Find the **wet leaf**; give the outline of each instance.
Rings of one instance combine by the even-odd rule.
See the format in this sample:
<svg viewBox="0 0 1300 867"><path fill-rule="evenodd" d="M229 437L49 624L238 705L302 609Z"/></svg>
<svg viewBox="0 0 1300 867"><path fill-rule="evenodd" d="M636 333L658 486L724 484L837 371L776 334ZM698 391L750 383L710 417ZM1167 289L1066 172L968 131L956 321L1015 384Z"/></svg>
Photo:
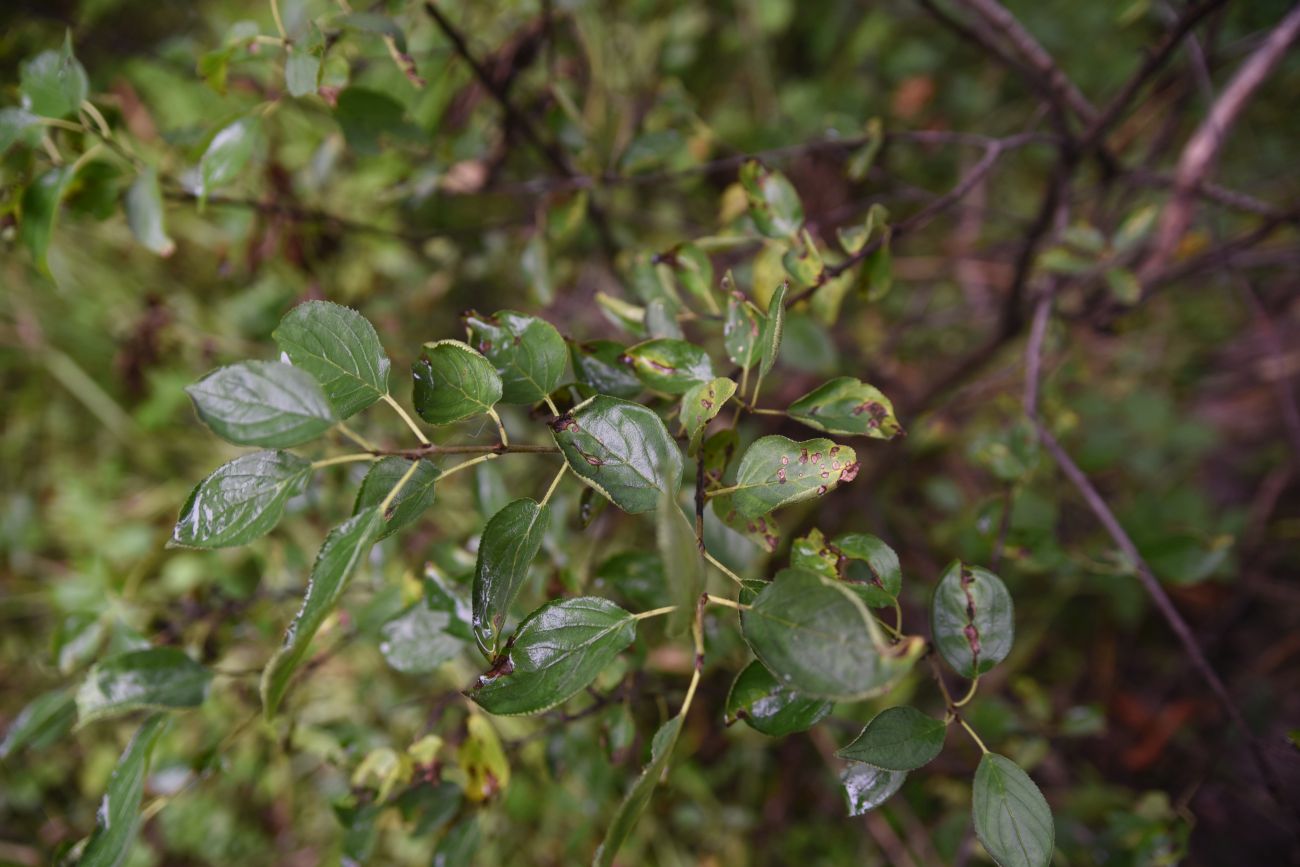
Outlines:
<svg viewBox="0 0 1300 867"><path fill-rule="evenodd" d="M274 528L282 518L286 502L303 491L312 471L310 462L291 453L282 451L260 451L241 456L221 466L196 486L183 506L172 535L172 541L179 545L198 548L217 548L244 544L265 534Z"/></svg>
<svg viewBox="0 0 1300 867"><path fill-rule="evenodd" d="M596 596L553 600L533 612L523 621L489 671L482 675L466 694L488 712L498 715L516 715L538 713L561 704L588 686L604 668L635 639L636 623L631 614L613 603Z"/></svg>
<svg viewBox="0 0 1300 867"><path fill-rule="evenodd" d="M122 755L112 773L96 816L96 825L78 862L79 867L118 867L126 862L135 841L140 822L140 808L153 752L169 721L164 715L154 715L145 719Z"/></svg>
<svg viewBox="0 0 1300 867"><path fill-rule="evenodd" d="M22 108L8 107L0 109L0 156L16 143L21 143L30 147L39 143L42 127L36 115Z"/></svg>
<svg viewBox="0 0 1300 867"><path fill-rule="evenodd" d="M661 493L675 496L682 476L682 456L659 416L649 407L600 394L575 407L552 423L553 436L575 474L626 512L641 513L656 510Z"/></svg>
<svg viewBox="0 0 1300 867"><path fill-rule="evenodd" d="M659 728L653 737L650 760L623 799L593 859L593 867L612 867L618 851L626 841L649 802L656 786L665 774L682 725L682 716L675 716Z"/></svg>
<svg viewBox="0 0 1300 867"><path fill-rule="evenodd" d="M909 771L922 767L937 757L943 748L947 727L943 721L934 719L909 706L898 706L884 710L872 719L854 741L839 750L836 754L842 758L865 763L884 770Z"/></svg>
<svg viewBox="0 0 1300 867"><path fill-rule="evenodd" d="M294 673L306 655L312 640L324 621L337 605L357 564L365 557L383 525L383 518L376 507L356 514L330 532L317 555L308 583L302 607L287 631L282 647L272 658L263 672L261 690L264 716L269 720L274 717Z"/></svg>
<svg viewBox="0 0 1300 867"><path fill-rule="evenodd" d="M790 567L806 570L827 578L839 580L839 552L832 547L819 529L814 528L807 535L793 540L790 551Z"/></svg>
<svg viewBox="0 0 1300 867"><path fill-rule="evenodd" d="M500 376L502 385L502 402L513 404L531 404L540 401L558 387L564 375L567 358L565 341L553 325L539 318L504 309L491 316L483 316L472 310L463 317L469 332L468 342L491 362Z"/></svg>
<svg viewBox="0 0 1300 867"><path fill-rule="evenodd" d="M1008 758L992 753L984 753L976 773L973 788L972 815L976 834L987 851L1000 867L1045 867L1052 862L1056 834L1050 808L1038 787L1028 775Z"/></svg>
<svg viewBox="0 0 1300 867"><path fill-rule="evenodd" d="M689 437L688 455L695 456L701 445L704 433L710 421L717 416L724 406L735 394L738 385L732 380L723 376L694 386L683 395L680 420Z"/></svg>
<svg viewBox="0 0 1300 867"><path fill-rule="evenodd" d="M726 713L730 720L739 719L762 734L779 737L809 729L827 716L833 708L833 703L820 699L806 698L782 684L758 661L752 661L737 677L731 687L726 702Z"/></svg>
<svg viewBox="0 0 1300 867"><path fill-rule="evenodd" d="M118 716L140 709L174 709L196 707L204 702L213 676L211 671L196 662L177 647L156 647L117 655L93 666L78 690L76 698L79 726L96 720Z"/></svg>
<svg viewBox="0 0 1300 867"><path fill-rule="evenodd" d="M764 325L764 316L744 296L740 291L732 289L729 294L723 330L725 347L728 355L732 362L744 368L750 368L760 359L762 352L760 338ZM724 287L730 284L729 277L724 279Z"/></svg>
<svg viewBox="0 0 1300 867"><path fill-rule="evenodd" d="M860 816L881 805L895 794L906 780L907 772L883 770L859 762L850 762L841 773L840 777L845 793L849 816Z"/></svg>
<svg viewBox="0 0 1300 867"><path fill-rule="evenodd" d="M627 349L621 344L611 341L599 340L588 342L570 344L570 351L575 375L579 381L598 393L624 398L632 398L641 393L644 387L636 374L621 360Z"/></svg>
<svg viewBox="0 0 1300 867"><path fill-rule="evenodd" d="M163 257L170 256L175 250L175 243L166 233L164 207L157 172L151 166L141 171L125 195L124 205L129 227L139 242L147 249Z"/></svg>
<svg viewBox="0 0 1300 867"><path fill-rule="evenodd" d="M235 444L279 448L298 445L321 436L338 422L335 412L320 384L307 372L283 362L247 361L217 369L186 389L200 417L216 434Z"/></svg>
<svg viewBox="0 0 1300 867"><path fill-rule="evenodd" d="M27 704L10 723L0 744L0 759L6 759L29 747L39 750L50 745L70 731L76 720L77 710L74 696L65 689L57 689L42 694Z"/></svg>
<svg viewBox="0 0 1300 867"><path fill-rule="evenodd" d="M603 594L609 593L622 599L635 610L647 610L663 605L667 597L667 587L663 561L658 554L647 551L625 551L607 558L596 569L595 588Z"/></svg>
<svg viewBox="0 0 1300 867"><path fill-rule="evenodd" d="M788 416L811 427L832 434L867 436L871 438L889 440L902 433L902 428L895 415L892 402L876 388L853 377L838 377L827 382L792 403L787 410Z"/></svg>
<svg viewBox="0 0 1300 867"><path fill-rule="evenodd" d="M746 450L737 472L735 489L731 494L736 511L744 518L755 518L787 505L823 495L841 483L852 482L859 469L854 450L825 439L814 439L799 443L778 434L759 438Z"/></svg>
<svg viewBox="0 0 1300 867"><path fill-rule="evenodd" d="M636 374L647 387L669 394L683 394L696 384L712 380L714 376L711 358L702 348L683 340L660 338L638 344L628 349L625 356Z"/></svg>
<svg viewBox="0 0 1300 867"><path fill-rule="evenodd" d="M422 419L434 425L448 424L488 412L502 397L502 382L496 370L488 359L465 343L453 340L443 340L425 344L420 359L413 365L415 409Z"/></svg>
<svg viewBox="0 0 1300 867"><path fill-rule="evenodd" d="M1000 578L988 570L978 567L969 567L958 561L950 565L938 584L932 604L932 629L936 647L949 665L963 677L972 678L993 668L1009 654L1014 640L1014 609L1011 597Z"/></svg>
<svg viewBox="0 0 1300 867"><path fill-rule="evenodd" d="M296 367L308 372L319 381L340 419L346 419L383 398L388 392L390 364L372 324L355 310L325 301L308 301L296 306L283 317L273 334L276 343Z"/></svg>
<svg viewBox="0 0 1300 867"><path fill-rule="evenodd" d="M464 646L463 641L451 632L453 618L448 612L432 609L425 600L420 600L386 623L381 629L382 639L379 648L390 667L402 673L415 674L432 672L457 655Z"/></svg>
<svg viewBox="0 0 1300 867"><path fill-rule="evenodd" d="M492 517L484 529L480 543L472 591L474 627L481 644L495 653L509 610L525 581L532 562L540 548L550 517L549 509L525 497L511 502Z"/></svg>
<svg viewBox="0 0 1300 867"><path fill-rule="evenodd" d="M743 635L757 657L781 684L809 698L836 700L855 700L881 693L910 666L912 660L894 656L895 648L887 649L876 622L861 601L842 584L804 570L786 568L757 595L750 609L741 614Z"/></svg>
<svg viewBox="0 0 1300 867"><path fill-rule="evenodd" d="M72 53L71 32L67 30L63 47L59 51L50 50L43 52L20 67L20 86L23 108L37 115L53 118L63 118L76 114L89 92L88 78L84 68Z"/></svg>
<svg viewBox="0 0 1300 867"><path fill-rule="evenodd" d="M402 488L389 506L383 527L375 541L387 538L418 519L435 502L435 485L440 473L431 461L421 460L415 472ZM387 456L373 464L361 484L353 508L353 514L381 505L395 486L410 469L411 460L398 456Z"/></svg>
<svg viewBox="0 0 1300 867"><path fill-rule="evenodd" d="M888 607L893 605L901 590L902 578L900 563L896 552L879 538L868 534L850 533L836 537L831 544L836 556L840 561L841 577L870 607Z"/></svg>

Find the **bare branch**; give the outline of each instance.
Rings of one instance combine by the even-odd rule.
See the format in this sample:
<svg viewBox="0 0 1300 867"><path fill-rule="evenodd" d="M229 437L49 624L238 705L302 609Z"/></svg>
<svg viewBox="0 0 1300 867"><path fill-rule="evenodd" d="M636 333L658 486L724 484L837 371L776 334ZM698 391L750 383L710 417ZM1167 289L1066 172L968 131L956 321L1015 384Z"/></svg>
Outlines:
<svg viewBox="0 0 1300 867"><path fill-rule="evenodd" d="M1151 253L1138 272L1139 279L1145 282L1161 271L1190 225L1195 203L1195 192L1211 170L1232 126L1253 94L1282 59L1288 48L1300 33L1300 4L1297 4L1283 19L1241 67L1213 105L1208 115L1189 140L1181 155L1175 175L1174 190L1162 213Z"/></svg>

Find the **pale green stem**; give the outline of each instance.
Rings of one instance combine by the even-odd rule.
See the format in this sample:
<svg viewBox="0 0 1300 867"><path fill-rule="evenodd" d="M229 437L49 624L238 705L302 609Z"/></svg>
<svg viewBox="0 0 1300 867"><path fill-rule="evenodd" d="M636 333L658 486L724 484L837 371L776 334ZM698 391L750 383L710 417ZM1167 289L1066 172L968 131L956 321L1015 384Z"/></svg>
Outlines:
<svg viewBox="0 0 1300 867"><path fill-rule="evenodd" d="M557 416L561 415L556 405L553 401L549 394L544 396L543 400L553 415Z"/></svg>
<svg viewBox="0 0 1300 867"><path fill-rule="evenodd" d="M488 453L472 459L462 462L442 471L440 475L440 479L444 479L448 476L483 462L497 458L499 454L493 453Z"/></svg>
<svg viewBox="0 0 1300 867"><path fill-rule="evenodd" d="M982 740L965 720L957 716L957 720L979 747L984 755L990 752Z"/></svg>
<svg viewBox="0 0 1300 867"><path fill-rule="evenodd" d="M557 472L549 486L540 504L544 506L548 503L568 469L568 464L566 460Z"/></svg>
<svg viewBox="0 0 1300 867"><path fill-rule="evenodd" d="M747 605L722 597L707 594L707 598L710 603L725 606L740 611L750 610L752 606Z"/></svg>
<svg viewBox="0 0 1300 867"><path fill-rule="evenodd" d="M420 460L412 460L409 468L388 493L380 505L379 511L381 515L386 515L388 509L404 487L413 476L420 465Z"/></svg>
<svg viewBox="0 0 1300 867"><path fill-rule="evenodd" d="M963 698L953 703L953 707L961 707L969 703L976 694L979 683L979 676L977 675L971 682L967 692Z"/></svg>
<svg viewBox="0 0 1300 867"><path fill-rule="evenodd" d="M338 425L339 432L362 448L373 453L379 450L377 447L348 426L345 422L340 422Z"/></svg>
<svg viewBox="0 0 1300 867"><path fill-rule="evenodd" d="M311 464L311 469L318 469L330 466L347 463L366 461L372 462L378 460L377 456L369 454L348 454L324 459L316 461Z"/></svg>
<svg viewBox="0 0 1300 867"><path fill-rule="evenodd" d="M488 408L487 413L493 420L497 427L501 444L508 447L509 443L508 435L505 427L500 417L494 408Z"/></svg>
<svg viewBox="0 0 1300 867"><path fill-rule="evenodd" d="M637 621L663 615L677 610L677 606L668 606L659 608L633 615L632 619Z"/></svg>
<svg viewBox="0 0 1300 867"><path fill-rule="evenodd" d="M112 137L111 130L106 120L100 111L88 100L83 100L81 104L81 109L85 111L92 119L98 128L100 136L107 139Z"/></svg>
<svg viewBox="0 0 1300 867"><path fill-rule="evenodd" d="M270 0L270 6L272 15L281 40L287 40L287 35L279 9L278 0Z"/></svg>
<svg viewBox="0 0 1300 867"><path fill-rule="evenodd" d="M713 489L705 492L706 498L710 498L733 492L740 489L741 485L734 485L726 487Z"/></svg>
<svg viewBox="0 0 1300 867"><path fill-rule="evenodd" d="M417 438L422 445L428 445L430 441L428 439L410 416L390 394L384 394L383 399L402 419Z"/></svg>

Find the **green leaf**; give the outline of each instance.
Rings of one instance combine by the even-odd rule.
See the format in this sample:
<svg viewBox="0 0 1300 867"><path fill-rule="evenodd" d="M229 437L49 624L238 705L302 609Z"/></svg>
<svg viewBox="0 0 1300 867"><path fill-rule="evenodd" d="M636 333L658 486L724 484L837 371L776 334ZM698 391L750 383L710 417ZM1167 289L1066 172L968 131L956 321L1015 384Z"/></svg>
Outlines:
<svg viewBox="0 0 1300 867"><path fill-rule="evenodd" d="M802 226L804 218L803 208L796 190L783 174L768 169L756 160L751 160L741 167L740 180L745 189L749 201L750 215L760 233L771 238L786 238L796 235Z"/></svg>
<svg viewBox="0 0 1300 867"><path fill-rule="evenodd" d="M502 387L502 402L513 404L532 404L542 400L559 386L566 368L566 348L564 340L552 324L539 318L504 309L491 316L483 316L471 310L463 317L469 332L469 342L491 362L500 376Z"/></svg>
<svg viewBox="0 0 1300 867"><path fill-rule="evenodd" d="M691 295L701 302L707 311L713 313L721 312L713 293L713 268L709 256L695 244L686 243L678 246L662 258L671 268L681 286Z"/></svg>
<svg viewBox="0 0 1300 867"><path fill-rule="evenodd" d="M862 815L884 803L900 789L907 776L906 772L883 770L862 763L852 762L841 772L840 779L844 788L849 815L854 816Z"/></svg>
<svg viewBox="0 0 1300 867"><path fill-rule="evenodd" d="M502 398L502 382L496 370L488 359L465 343L453 340L443 340L425 344L420 359L413 364L415 410L427 422L437 425L450 424L488 411Z"/></svg>
<svg viewBox="0 0 1300 867"><path fill-rule="evenodd" d="M449 828L439 841L431 861L432 867L472 867L479 851L481 838L480 819L476 813L468 813Z"/></svg>
<svg viewBox="0 0 1300 867"><path fill-rule="evenodd" d="M645 310L644 327L649 337L653 339L665 339L684 340L684 333L667 301L661 298L656 298L647 303Z"/></svg>
<svg viewBox="0 0 1300 867"><path fill-rule="evenodd" d="M621 360L626 351L624 345L611 341L600 340L569 345L576 379L596 392L622 398L633 398L642 392L643 388L638 376Z"/></svg>
<svg viewBox="0 0 1300 867"><path fill-rule="evenodd" d="M213 674L178 648L170 647L156 647L117 655L93 666L76 693L78 725L143 709L189 708L198 706L205 700Z"/></svg>
<svg viewBox="0 0 1300 867"><path fill-rule="evenodd" d="M287 631L283 644L264 669L261 684L261 693L264 715L268 720L274 717L293 674L304 658L314 636L327 617L335 608L355 567L366 555L383 525L383 518L377 508L370 508L353 516L330 532L317 555L308 583L302 607Z"/></svg>
<svg viewBox="0 0 1300 867"><path fill-rule="evenodd" d="M200 417L216 434L235 444L279 448L298 445L319 437L338 422L335 412L320 384L307 372L284 362L247 361L217 369L186 389Z"/></svg>
<svg viewBox="0 0 1300 867"><path fill-rule="evenodd" d="M605 667L635 639L636 621L629 612L598 596L553 600L537 609L523 621L489 671L482 675L466 694L488 712L499 715L516 715L538 713L562 703L589 685Z"/></svg>
<svg viewBox="0 0 1300 867"><path fill-rule="evenodd" d="M73 54L70 31L66 31L63 49L46 51L21 66L20 77L23 108L35 114L52 118L62 118L76 114L89 92L88 78L84 68Z"/></svg>
<svg viewBox="0 0 1300 867"><path fill-rule="evenodd" d="M765 322L763 314L747 300L741 291L733 288L729 293L723 332L725 349L731 361L744 368L750 368L760 359L762 352L760 340ZM729 271L723 282L724 288L732 284Z"/></svg>
<svg viewBox="0 0 1300 867"><path fill-rule="evenodd" d="M153 167L147 167L141 171L126 194L124 205L129 227L139 242L147 249L163 257L170 256L175 250L175 242L166 234L164 208L157 172Z"/></svg>
<svg viewBox="0 0 1300 867"><path fill-rule="evenodd" d="M626 841L649 802L655 788L665 773L682 725L682 717L678 715L661 725L653 737L650 760L623 799L593 859L593 867L612 867L618 851Z"/></svg>
<svg viewBox="0 0 1300 867"><path fill-rule="evenodd" d="M552 422L553 437L575 474L626 512L641 513L656 510L661 493L674 496L679 488L682 471L682 455L659 416L647 406L597 394Z"/></svg>
<svg viewBox="0 0 1300 867"><path fill-rule="evenodd" d="M775 290L770 300L759 341L760 363L760 376L765 377L773 367L778 357L784 330L785 316L785 299L788 289L788 283L782 282Z"/></svg>
<svg viewBox="0 0 1300 867"><path fill-rule="evenodd" d="M736 383L728 378L720 377L695 385L683 395L680 417L681 423L689 436L688 455L695 456L699 450L704 432L710 421L718 415L727 401L733 397L737 389Z"/></svg>
<svg viewBox="0 0 1300 867"><path fill-rule="evenodd" d="M615 595L626 601L633 609L647 610L664 604L667 594L667 587L663 561L658 554L645 551L625 551L607 558L596 569L593 588L603 594Z"/></svg>
<svg viewBox="0 0 1300 867"><path fill-rule="evenodd" d="M865 763L884 770L909 771L922 767L937 757L943 748L947 727L943 721L934 719L909 706L898 706L884 710L872 719L855 740L836 753L842 758Z"/></svg>
<svg viewBox="0 0 1300 867"><path fill-rule="evenodd" d="M451 630L453 618L448 612L434 609L422 598L399 615L385 623L381 630L382 638L379 648L390 667L405 674L418 674L432 672L457 655L465 644Z"/></svg>
<svg viewBox="0 0 1300 867"><path fill-rule="evenodd" d="M932 631L937 649L950 666L968 680L992 669L1010 653L1014 637L1014 609L1011 597L1000 578L988 570L978 567L969 567L956 560L940 580L932 604Z"/></svg>
<svg viewBox="0 0 1300 867"><path fill-rule="evenodd" d="M677 395L685 393L695 384L712 380L714 376L711 358L704 349L686 341L666 338L659 338L638 344L628 349L625 358L637 375L646 386L665 393Z"/></svg>
<svg viewBox="0 0 1300 867"><path fill-rule="evenodd" d="M415 472L390 504L384 518L385 523L375 541L386 538L418 519L435 501L435 483L441 473L430 461L422 460ZM353 509L353 514L381 505L393 488L410 469L411 460L398 456L387 456L372 465L359 488Z"/></svg>
<svg viewBox="0 0 1300 867"><path fill-rule="evenodd" d="M1142 297L1142 286L1136 274L1128 268L1109 268L1104 275L1112 296L1122 304L1131 305L1136 304Z"/></svg>
<svg viewBox="0 0 1300 867"><path fill-rule="evenodd" d="M406 109L401 102L386 93L362 87L350 86L338 94L335 107L335 116L350 149L362 156L374 156L382 153L390 140L411 140L417 130L405 120Z"/></svg>
<svg viewBox="0 0 1300 867"><path fill-rule="evenodd" d="M135 841L140 822L140 808L153 751L167 724L168 717L154 714L144 721L123 753L111 775L96 817L96 827L89 838L78 863L79 867L118 867L126 862Z"/></svg>
<svg viewBox="0 0 1300 867"><path fill-rule="evenodd" d="M48 170L27 186L22 195L21 204L22 220L19 227L19 235L41 273L49 274L47 254L60 204L72 178L75 166L64 166Z"/></svg>
<svg viewBox="0 0 1300 867"><path fill-rule="evenodd" d="M285 62L285 78L286 88L292 97L302 97L317 93L319 85L321 63L320 58L292 44L289 49L289 54Z"/></svg>
<svg viewBox="0 0 1300 867"><path fill-rule="evenodd" d="M38 144L40 140L42 127L37 116L23 108L7 107L0 110L0 155L4 155L15 143L21 143L29 147Z"/></svg>
<svg viewBox="0 0 1300 867"><path fill-rule="evenodd" d="M836 537L831 544L837 558L842 558L842 579L871 607L888 607L893 605L901 590L902 576L899 558L893 549L877 537L868 534L852 533Z"/></svg>
<svg viewBox="0 0 1300 867"><path fill-rule="evenodd" d="M741 613L743 635L757 657L781 683L807 697L837 700L857 700L888 690L894 680L909 669L916 655L917 643L887 647L875 621L859 598L840 583L800 569L786 568L757 595L750 609Z"/></svg>
<svg viewBox="0 0 1300 867"><path fill-rule="evenodd" d="M886 234L881 245L867 257L862 267L859 287L868 302L875 302L884 298L892 288L893 280L892 254L890 247L890 235Z"/></svg>
<svg viewBox="0 0 1300 867"><path fill-rule="evenodd" d="M746 451L740 463L732 496L736 510L742 517L752 518L764 515L778 508L825 494L839 484L851 482L856 476L859 468L854 450L823 438L797 442L781 435L769 435L756 440Z"/></svg>
<svg viewBox="0 0 1300 867"><path fill-rule="evenodd" d="M197 195L202 203L212 191L235 180L252 157L260 142L260 123L257 118L247 117L235 121L217 131L210 141L199 162Z"/></svg>
<svg viewBox="0 0 1300 867"><path fill-rule="evenodd" d="M844 251L851 256L860 252L871 239L878 229L888 231L886 223L888 216L888 211L881 203L875 203L869 209L862 225L837 229L837 237Z"/></svg>
<svg viewBox="0 0 1300 867"><path fill-rule="evenodd" d="M696 604L705 586L704 562L697 538L693 519L688 517L679 504L676 496L664 494L660 500L656 518L656 539L663 575L668 591L668 602L678 607L670 616L669 633L675 635L684 634L692 621Z"/></svg>
<svg viewBox="0 0 1300 867"><path fill-rule="evenodd" d="M463 592L461 588L450 583L431 568L426 567L426 576L424 580L424 598L429 608L446 613L451 617L446 630L452 635L464 642L474 642L474 635L472 625L472 607L467 592Z"/></svg>
<svg viewBox="0 0 1300 867"><path fill-rule="evenodd" d="M390 362L383 349L373 325L355 310L325 301L309 301L296 306L283 317L272 335L276 343L296 367L308 372L319 381L340 419L345 419L382 399L388 392Z"/></svg>
<svg viewBox="0 0 1300 867"><path fill-rule="evenodd" d="M797 400L788 407L787 414L792 418L815 429L834 434L866 436L870 438L889 440L901 434L903 430L894 413L892 402L876 388L853 377L838 377L827 382Z"/></svg>
<svg viewBox="0 0 1300 867"><path fill-rule="evenodd" d="M833 708L833 702L805 697L783 685L758 661L752 661L737 677L731 687L726 702L726 713L730 720L740 719L759 732L772 737L779 737L809 729L827 716Z"/></svg>
<svg viewBox="0 0 1300 867"><path fill-rule="evenodd" d="M809 287L819 284L823 278L825 267L816 245L809 232L805 228L800 234L800 243L785 253L782 262L786 271L800 286Z"/></svg>
<svg viewBox="0 0 1300 867"><path fill-rule="evenodd" d="M715 516L726 526L747 538L762 549L770 553L775 551L779 544L781 531L774 517L770 514L753 517L742 516L736 509L733 495L723 494L710 499Z"/></svg>
<svg viewBox="0 0 1300 867"><path fill-rule="evenodd" d="M197 548L217 548L244 544L267 533L275 527L282 517L286 502L304 490L312 469L310 461L284 451L261 451L241 456L221 466L196 486L183 506L173 531L172 540L175 544Z"/></svg>
<svg viewBox="0 0 1300 867"><path fill-rule="evenodd" d="M483 531L479 547L472 590L473 624L481 645L495 653L510 608L527 578L529 568L539 549L550 520L549 508L524 497L511 502L493 516Z"/></svg>
<svg viewBox="0 0 1300 867"><path fill-rule="evenodd" d="M1055 829L1050 807L1032 779L1010 759L994 753L984 753L976 773L973 788L972 816L977 836L989 854L1000 867L1045 867L1051 863L1054 851Z"/></svg>
<svg viewBox="0 0 1300 867"><path fill-rule="evenodd" d="M70 731L76 719L76 705L74 697L65 689L57 689L41 695L26 705L11 722L0 745L0 759L5 759L30 746L39 749L49 745Z"/></svg>
<svg viewBox="0 0 1300 867"><path fill-rule="evenodd" d="M818 574L824 577L838 580L840 576L840 552L826 540L821 530L813 528L807 535L794 539L790 551L790 566Z"/></svg>

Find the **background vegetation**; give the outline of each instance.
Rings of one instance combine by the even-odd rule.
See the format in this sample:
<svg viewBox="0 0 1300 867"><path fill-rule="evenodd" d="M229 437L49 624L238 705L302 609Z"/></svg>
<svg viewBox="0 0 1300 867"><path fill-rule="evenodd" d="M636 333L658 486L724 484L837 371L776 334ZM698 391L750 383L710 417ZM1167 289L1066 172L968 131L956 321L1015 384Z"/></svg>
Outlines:
<svg viewBox="0 0 1300 867"><path fill-rule="evenodd" d="M158 743L132 864L429 863L566 864L587 861L691 667L689 642L634 652L602 676L595 702L481 727L459 693L481 668L468 654L430 673L402 674L385 658L383 625L419 594L421 577L471 572L481 522L512 496L539 496L547 483L510 455L447 484L415 530L373 549L278 723L262 723L256 678L294 613L320 539L349 512L360 469L342 465L323 475L270 538L220 553L166 547L192 484L237 453L201 428L183 388L215 365L275 355L270 331L298 301L323 298L360 309L377 327L401 385L421 342L459 334L462 309L542 311L567 337L635 342L616 314L645 300L635 281L652 256L694 239L765 304L783 266L748 223L736 173L751 153L791 178L827 262L843 261L835 233L885 205L895 232L865 281L796 286L780 359L764 397L783 406L832 375L860 376L892 397L908 436L859 446L860 476L833 496L782 512L778 553L729 538L726 560L742 574L770 574L807 530L874 532L901 553L907 621L923 625L934 585L954 557L996 569L1016 598L1017 644L968 713L981 734L1032 772L1056 812L1058 864L1282 864L1297 853L1300 570L1297 254L1295 23L1287 2L994 3L990 0L451 3L280 1L278 23L263 0L18 2L0 9L0 106L23 106L25 63L66 43L86 70L94 116L73 109L63 125L28 122L12 111L0 120L0 499L0 716L12 734L0 751L0 863L45 864L92 831L101 795L138 718L85 724L62 712L24 744L12 724L37 696L75 688L93 662L142 644L180 647L220 672L203 707L179 717ZM850 819L833 754L880 708L911 699L939 707L925 665L884 700L841 705L814 731L775 740L722 719L732 675L748 656L733 625L710 619L710 656L731 663L706 670L671 771L623 854L624 864L963 864L984 858L970 830L968 781L979 751L963 738L881 809ZM583 528L579 486L556 492L557 520L525 596L533 603L576 590L634 594L633 579L605 562L619 551L655 552L653 524L608 508ZM500 740L493 791L463 796L431 781ZM131 228L123 207L144 165L157 171L165 229ZM228 172L203 156L220 130L256 123ZM800 434L788 419L747 415L743 432ZM376 412L360 432L395 444L402 426ZM422 760L418 744L432 734L445 741L438 764ZM53 196L44 184L57 166L76 166ZM526 409L504 416L511 430L530 425ZM475 421L461 439L495 434Z"/></svg>

